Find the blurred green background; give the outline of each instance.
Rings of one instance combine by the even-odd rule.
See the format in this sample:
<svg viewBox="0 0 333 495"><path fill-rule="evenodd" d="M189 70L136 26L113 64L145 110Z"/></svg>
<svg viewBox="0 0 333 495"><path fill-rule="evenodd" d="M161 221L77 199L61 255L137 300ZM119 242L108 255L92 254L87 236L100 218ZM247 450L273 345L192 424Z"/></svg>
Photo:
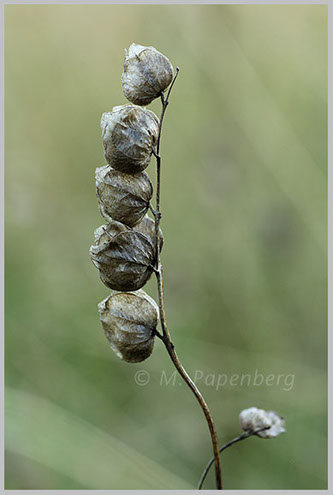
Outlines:
<svg viewBox="0 0 333 495"><path fill-rule="evenodd" d="M211 408L222 444L240 433L238 413L252 405L278 411L287 420L287 433L269 441L252 438L229 449L223 456L224 486L228 489L322 489L326 487L326 205L327 146L327 6L224 6L6 5L5 10L6 302L6 489L194 489L212 450L203 414L191 394L180 381L161 385L162 370L169 378L174 370L160 341L148 361L134 365L121 362L109 348L99 322L96 304L108 294L88 256L94 228L104 223L97 210L93 170L104 163L100 126L101 113L126 102L120 84L125 49L133 42L156 47L181 69L168 109L162 139L162 226L165 238L162 260L164 265L167 316L174 343L186 368L197 382ZM146 387L135 384L135 373L144 369L151 377ZM274 384L253 384L255 374L274 375ZM250 373L252 382L230 384L231 375ZM156 299L156 284L153 278L145 288ZM229 381L217 390L218 375L226 375ZM213 471L204 487L214 489ZM146 169L155 180L154 162ZM149 107L159 114L159 101Z"/></svg>

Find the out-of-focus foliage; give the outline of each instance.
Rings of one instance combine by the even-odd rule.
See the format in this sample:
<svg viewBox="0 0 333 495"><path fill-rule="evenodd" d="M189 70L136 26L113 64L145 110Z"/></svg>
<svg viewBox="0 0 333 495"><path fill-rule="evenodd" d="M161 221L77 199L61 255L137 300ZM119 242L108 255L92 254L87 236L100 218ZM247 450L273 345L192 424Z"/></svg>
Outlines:
<svg viewBox="0 0 333 495"><path fill-rule="evenodd" d="M224 6L6 5L5 12L6 302L6 488L45 489L194 488L211 453L207 425L191 393L178 380L166 386L163 376L170 377L174 369L160 341L156 342L152 356L144 363L131 365L120 361L108 347L98 316L97 303L108 295L88 255L94 229L103 223L96 206L94 169L105 164L99 122L102 113L126 102L120 83L124 51L133 42L156 47L181 69L168 109L162 141L162 195L166 305L169 325L178 353L206 397L215 418L221 443L239 434L238 413L250 405L275 410L286 418L287 432L270 442L253 437L223 454L224 488L255 489L326 488L326 282L327 6ZM134 377L142 369L151 375L147 386L136 385ZM230 384L232 374L251 374L251 384L235 380ZM145 288L156 299L156 287L153 278ZM218 375L227 375L228 383L216 389ZM258 385L261 375L275 377L268 384ZM159 114L159 101L148 107ZM214 488L212 472L205 487ZM147 171L155 181L153 161Z"/></svg>

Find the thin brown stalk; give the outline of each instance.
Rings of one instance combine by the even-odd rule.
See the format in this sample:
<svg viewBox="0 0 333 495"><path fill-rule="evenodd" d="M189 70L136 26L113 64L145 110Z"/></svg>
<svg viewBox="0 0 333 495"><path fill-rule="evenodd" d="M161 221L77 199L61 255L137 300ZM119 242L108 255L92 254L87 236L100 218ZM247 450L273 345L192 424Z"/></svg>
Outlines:
<svg viewBox="0 0 333 495"><path fill-rule="evenodd" d="M218 440L216 430L211 413L201 393L182 365L177 355L167 326L164 300L163 281L163 269L161 264L160 255L159 230L161 218L160 203L161 169L160 143L162 126L165 112L169 102L169 97L173 86L179 71L177 67L175 76L165 97L163 93L161 94L162 110L160 119L159 130L156 148L154 154L156 158L157 168L156 206L156 209L153 211L155 218L156 254L156 267L155 272L157 279L158 297L162 335L159 334L175 367L182 378L194 394L204 413L209 429L213 448L216 476L216 489L222 489L221 461L220 456Z"/></svg>

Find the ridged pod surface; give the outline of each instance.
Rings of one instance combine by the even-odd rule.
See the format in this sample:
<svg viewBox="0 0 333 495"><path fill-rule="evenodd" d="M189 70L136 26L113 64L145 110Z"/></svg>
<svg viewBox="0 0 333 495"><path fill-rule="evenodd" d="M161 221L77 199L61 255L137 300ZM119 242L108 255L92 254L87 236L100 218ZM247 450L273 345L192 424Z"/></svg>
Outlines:
<svg viewBox="0 0 333 495"><path fill-rule="evenodd" d="M132 227L139 223L148 210L150 201L153 193L153 187L148 175L143 171L133 175L123 173L118 171L107 165L96 169L96 185L98 204L99 210L104 219L110 222L114 220L124 223L128 226Z"/></svg>
<svg viewBox="0 0 333 495"><path fill-rule="evenodd" d="M160 96L163 91L168 87L172 80L174 73L173 68L168 58L153 47L147 47L133 43L125 53L124 71L121 78L123 91L126 98L133 103L140 105L147 105Z"/></svg>
<svg viewBox="0 0 333 495"><path fill-rule="evenodd" d="M154 344L154 334L157 325L159 314L157 305L153 299L142 290L133 292L121 293L114 292L99 304L98 308L102 325L111 347L118 357L128 362L134 363L143 361L151 355Z"/></svg>
<svg viewBox="0 0 333 495"><path fill-rule="evenodd" d="M103 113L101 120L102 137L103 141L105 158L108 164L118 171L130 174L135 174L145 169L148 165L150 161L153 149L157 142L159 127L159 119L153 112L135 105L127 104L128 105L117 106L113 108L112 112Z"/></svg>
<svg viewBox="0 0 333 495"><path fill-rule="evenodd" d="M95 243L90 249L90 254L94 265L98 268L102 282L109 288L120 291L131 291L139 289L144 286L150 277L153 271L152 267L155 263L156 248L155 247L155 223L146 215L141 222L132 229L119 222L114 221L95 230ZM163 244L163 236L160 229L159 237L161 249Z"/></svg>

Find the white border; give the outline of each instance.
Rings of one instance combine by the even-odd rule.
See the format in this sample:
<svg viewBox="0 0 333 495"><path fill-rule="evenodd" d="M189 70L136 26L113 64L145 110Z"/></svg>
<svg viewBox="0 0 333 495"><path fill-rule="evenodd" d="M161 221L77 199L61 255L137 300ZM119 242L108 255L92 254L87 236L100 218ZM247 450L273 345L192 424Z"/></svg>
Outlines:
<svg viewBox="0 0 333 495"><path fill-rule="evenodd" d="M0 355L2 366L0 386L1 399L0 410L0 493L10 493L11 495L36 493L65 494L77 493L88 494L104 494L115 493L124 494L131 493L135 494L148 493L166 494L170 491L162 490L59 490L4 490L4 366L4 9L6 5L36 4L85 5L95 5L112 4L117 5L128 4L151 5L243 5L247 4L254 5L303 5L307 4L314 5L328 5L328 53L332 54L331 45L333 26L330 17L329 1L302 1L298 0L290 1L285 0L277 1L225 1L211 0L207 2L203 0L182 1L174 0L155 1L151 0L140 1L136 0L126 0L120 1L100 0L96 2L80 0L63 0L56 1L38 0L0 1L0 51L2 55L0 65L0 78L1 82L0 101L1 126L0 137L0 253L1 268L0 301L0 321L2 346L0 344ZM311 494L322 493L329 490L246 490L247 495L253 495L258 493L270 493L278 495L298 493ZM331 216L333 201L329 195L328 202L328 211L329 215L328 228L328 243L329 251L332 244ZM331 304L332 299L330 287L330 273L333 271L329 262L328 269L329 282L328 297L328 324L330 329L331 313ZM331 129L332 99L328 94L328 129ZM328 164L330 164L332 153L332 145L330 141L330 134L328 134ZM328 167L328 191L332 190L332 180L329 165ZM330 59L328 56L328 84L331 80L331 66ZM197 490L177 490L177 493L197 493ZM232 490L232 494L241 494L245 491L237 490ZM331 450L329 441L328 459L331 460ZM328 356L332 341L328 338ZM328 400L328 411L330 414L332 404ZM216 490L202 490L202 493L211 493ZM331 365L329 361L328 366L329 377L331 370ZM328 480L330 487L330 474Z"/></svg>

